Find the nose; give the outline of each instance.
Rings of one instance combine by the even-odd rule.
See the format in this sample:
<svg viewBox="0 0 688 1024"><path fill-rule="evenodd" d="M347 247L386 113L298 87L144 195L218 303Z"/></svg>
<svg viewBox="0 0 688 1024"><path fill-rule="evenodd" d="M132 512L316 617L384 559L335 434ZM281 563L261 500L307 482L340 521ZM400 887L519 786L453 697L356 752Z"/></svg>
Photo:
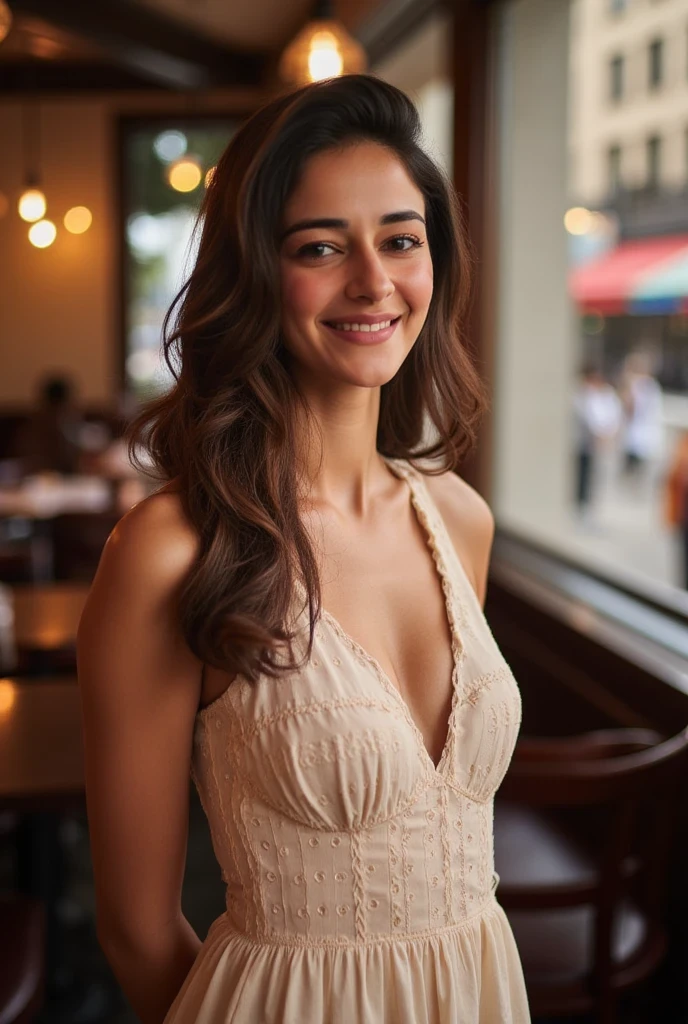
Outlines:
<svg viewBox="0 0 688 1024"><path fill-rule="evenodd" d="M346 293L348 298L359 300L363 298L375 303L379 303L393 293L395 287L389 276L382 258L375 250L366 248L360 250L352 257L350 265L350 274L347 282Z"/></svg>

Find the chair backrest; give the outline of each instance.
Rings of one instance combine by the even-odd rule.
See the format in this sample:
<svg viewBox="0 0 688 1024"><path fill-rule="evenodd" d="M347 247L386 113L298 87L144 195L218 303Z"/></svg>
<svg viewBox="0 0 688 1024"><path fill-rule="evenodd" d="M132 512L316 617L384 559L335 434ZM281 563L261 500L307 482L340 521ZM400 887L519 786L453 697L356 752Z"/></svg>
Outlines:
<svg viewBox="0 0 688 1024"><path fill-rule="evenodd" d="M594 895L596 912L594 962L598 985L607 988L612 971L612 931L622 900L631 892L653 932L660 933L667 885L667 872L678 787L688 765L688 728L665 740L650 730L630 729L608 730L568 739L526 740L517 747L515 757L500 790L500 799L542 809L594 808L599 811L594 855L599 867ZM590 904L590 891L552 893L551 907Z"/></svg>

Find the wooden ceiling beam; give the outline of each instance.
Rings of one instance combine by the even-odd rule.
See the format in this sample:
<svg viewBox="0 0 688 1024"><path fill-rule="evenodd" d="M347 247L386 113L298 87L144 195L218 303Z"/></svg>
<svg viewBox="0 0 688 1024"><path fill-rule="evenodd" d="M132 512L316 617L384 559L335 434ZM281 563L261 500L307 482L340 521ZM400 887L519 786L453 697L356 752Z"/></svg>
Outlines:
<svg viewBox="0 0 688 1024"><path fill-rule="evenodd" d="M98 45L108 61L132 73L139 79L164 87L178 89L198 89L219 86L261 84L264 70L264 58L260 55L231 49L143 5L134 4L131 0L60 0L9 0L13 13L37 16L56 27L70 30Z"/></svg>

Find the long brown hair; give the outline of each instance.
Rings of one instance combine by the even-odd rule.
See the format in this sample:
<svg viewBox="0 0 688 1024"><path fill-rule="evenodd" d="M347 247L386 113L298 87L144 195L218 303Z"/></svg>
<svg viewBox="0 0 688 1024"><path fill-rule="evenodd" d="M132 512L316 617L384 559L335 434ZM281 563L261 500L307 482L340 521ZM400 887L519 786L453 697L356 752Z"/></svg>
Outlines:
<svg viewBox="0 0 688 1024"><path fill-rule="evenodd" d="M300 515L295 448L296 413L308 411L292 379L280 334L278 237L283 210L307 160L316 153L358 141L375 141L395 153L424 197L434 283L429 313L414 347L392 380L382 386L376 446L383 456L414 460L434 460L433 473L457 468L472 443L484 401L482 386L466 349L462 326L468 303L471 256L455 192L447 177L421 147L421 126L416 108L406 94L372 75L349 75L309 85L272 100L243 124L221 157L199 214L200 241L196 265L167 314L164 326L164 357L176 381L171 391L147 404L128 429L131 458L143 447L161 479L176 480L186 515L200 538L200 552L182 590L180 612L187 644L202 661L252 681L298 668L289 616L297 581L305 588L310 618L309 655L321 600L316 557ZM434 429L434 439L425 441L428 419Z"/></svg>

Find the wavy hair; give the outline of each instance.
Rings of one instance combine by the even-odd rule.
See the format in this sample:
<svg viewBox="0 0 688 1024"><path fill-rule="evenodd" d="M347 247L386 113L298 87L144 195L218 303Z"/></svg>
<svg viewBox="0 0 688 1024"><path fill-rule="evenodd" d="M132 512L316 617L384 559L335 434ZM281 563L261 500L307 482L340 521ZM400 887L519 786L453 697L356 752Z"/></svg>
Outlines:
<svg viewBox="0 0 688 1024"><path fill-rule="evenodd" d="M371 75L347 75L306 86L273 99L255 113L232 138L219 161L199 214L200 241L195 267L168 311L164 324L164 357L176 381L168 393L145 404L128 429L130 457L144 470L136 451L145 451L159 478L176 482L185 514L200 538L199 553L179 596L182 627L190 648L203 662L253 682L261 675L275 676L299 668L289 616L297 584L304 588L310 619L308 658L322 604L317 559L300 515L296 447L297 413L309 411L292 378L281 337L278 238L284 206L311 155L359 141L374 141L394 152L424 197L429 248L433 263L433 295L426 320L412 350L392 380L382 386L376 447L384 457L433 461L432 473L456 469L473 443L485 395L463 337L472 259L456 195L448 178L424 150L417 108L402 91ZM434 436L427 441L428 420Z"/></svg>

